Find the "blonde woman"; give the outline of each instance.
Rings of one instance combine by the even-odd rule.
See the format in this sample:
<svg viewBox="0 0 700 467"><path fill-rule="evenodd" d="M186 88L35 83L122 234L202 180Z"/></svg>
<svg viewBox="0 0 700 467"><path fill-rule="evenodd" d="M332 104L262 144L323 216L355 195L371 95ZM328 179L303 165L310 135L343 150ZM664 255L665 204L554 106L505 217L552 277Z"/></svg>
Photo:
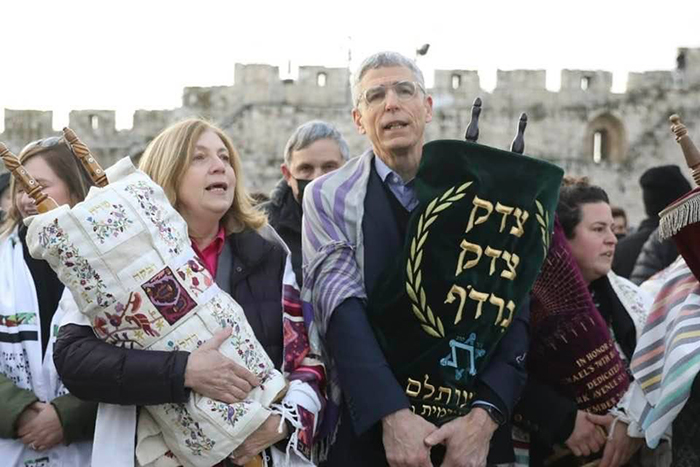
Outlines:
<svg viewBox="0 0 700 467"><path fill-rule="evenodd" d="M310 360L307 327L302 317L287 248L267 223L265 216L252 208L250 199L244 187L240 158L229 138L219 129L203 120L190 119L169 127L153 140L142 157L140 168L162 187L170 202L186 221L193 248L221 288L229 293L243 308L254 333L277 368L284 371L290 380L300 380L299 391L290 391L284 399L299 413L307 411L310 415L301 430L274 414L232 454L233 463L242 465L275 443L297 463L310 463L311 442L318 419L318 409L312 410L299 401L309 397L321 404L323 399L318 389L323 377L323 367ZM180 351L165 352L118 348L98 340L90 327L70 324L61 327L55 353L56 365L66 384L75 394L87 400L126 405L143 405L185 402L192 391L228 403L241 401L259 383L252 373L223 356L216 350L229 334L224 330L192 353Z"/></svg>
<svg viewBox="0 0 700 467"><path fill-rule="evenodd" d="M61 318L58 304L64 287L47 263L29 256L23 219L37 213L34 202L13 182L10 187L11 205L8 218L0 229L0 401L0 457L3 465L42 465L53 466L66 465L85 466L89 464L96 412L96 404L79 400L68 392L59 379L52 361L53 330ZM60 205L72 205L83 200L91 183L62 138L52 137L28 144L19 155L26 170L42 185L44 193L49 195Z"/></svg>

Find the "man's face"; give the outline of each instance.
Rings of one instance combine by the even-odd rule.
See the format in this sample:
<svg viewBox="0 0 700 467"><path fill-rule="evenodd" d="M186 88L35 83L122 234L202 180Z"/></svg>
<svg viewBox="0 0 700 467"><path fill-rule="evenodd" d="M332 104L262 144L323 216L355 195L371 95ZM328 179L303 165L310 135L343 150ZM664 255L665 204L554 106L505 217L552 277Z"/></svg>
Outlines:
<svg viewBox="0 0 700 467"><path fill-rule="evenodd" d="M396 92L391 88L393 84L404 81L416 81L412 71L404 67L387 67L370 70L365 74L360 82L360 94L373 87L382 85L386 87L386 98L381 102L369 104L362 97L353 112L353 120L360 134L367 134L373 146L375 153L379 155L390 154L399 154L423 145L425 125L432 120L432 98L419 89L412 98L405 100L400 99Z"/></svg>
<svg viewBox="0 0 700 467"><path fill-rule="evenodd" d="M613 233L617 236L623 236L628 233L626 217L622 216L615 216L613 224Z"/></svg>
<svg viewBox="0 0 700 467"><path fill-rule="evenodd" d="M297 180L305 180L310 181L315 179L322 175L337 169L343 165L344 161L338 144L333 139L322 139L316 141L304 149L292 152L290 165L283 163L281 169L288 186L292 189L295 199L300 200L299 192L299 188Z"/></svg>

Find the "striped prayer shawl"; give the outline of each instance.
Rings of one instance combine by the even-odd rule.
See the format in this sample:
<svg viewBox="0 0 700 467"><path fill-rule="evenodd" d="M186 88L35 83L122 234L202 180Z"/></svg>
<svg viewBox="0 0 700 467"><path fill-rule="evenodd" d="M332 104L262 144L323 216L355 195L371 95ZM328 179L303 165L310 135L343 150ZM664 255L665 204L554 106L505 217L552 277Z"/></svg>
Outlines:
<svg viewBox="0 0 700 467"><path fill-rule="evenodd" d="M303 270L302 305L305 316L312 316L317 325L320 336L324 340L333 311L347 298L367 299L364 284L364 251L362 225L364 202L374 154L369 150L363 154L349 161L341 168L315 180L306 188L303 200L303 233L302 238ZM337 372L329 352L327 352L328 406L326 410L320 436L332 435L337 423L341 398L340 386Z"/></svg>
<svg viewBox="0 0 700 467"><path fill-rule="evenodd" d="M638 384L645 396L645 404L640 416L640 425L644 430L648 446L655 447L672 422L688 400L693 380L700 370L700 284L684 262L680 261L673 264L666 280L655 300L638 343L631 365L631 369Z"/></svg>

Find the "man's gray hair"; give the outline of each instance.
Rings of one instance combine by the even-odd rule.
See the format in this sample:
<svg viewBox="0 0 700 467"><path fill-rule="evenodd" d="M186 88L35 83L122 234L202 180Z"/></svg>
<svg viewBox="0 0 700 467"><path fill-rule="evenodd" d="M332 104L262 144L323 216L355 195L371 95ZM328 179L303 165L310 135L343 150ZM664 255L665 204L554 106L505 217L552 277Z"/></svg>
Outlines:
<svg viewBox="0 0 700 467"><path fill-rule="evenodd" d="M410 59L399 53L386 51L377 53L367 58L361 63L356 72L352 75L351 82L351 90L353 103L356 107L359 103L360 97L360 82L365 74L370 70L389 67L403 67L411 70L417 82L425 89L424 76L414 60Z"/></svg>
<svg viewBox="0 0 700 467"><path fill-rule="evenodd" d="M349 160L349 147L346 141L342 135L332 124L318 120L314 120L303 124L296 129L287 142L284 152L284 157L285 163L290 166L293 152L305 149L317 141L325 139L330 139L337 143L343 160Z"/></svg>

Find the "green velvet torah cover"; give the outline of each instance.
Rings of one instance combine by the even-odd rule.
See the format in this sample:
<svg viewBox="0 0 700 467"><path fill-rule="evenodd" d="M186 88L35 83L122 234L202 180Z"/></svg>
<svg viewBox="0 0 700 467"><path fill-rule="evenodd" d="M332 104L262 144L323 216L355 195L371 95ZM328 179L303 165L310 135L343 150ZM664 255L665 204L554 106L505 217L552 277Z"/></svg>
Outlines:
<svg viewBox="0 0 700 467"><path fill-rule="evenodd" d="M502 337L529 293L548 250L563 171L555 165L528 157L469 142L442 140L426 143L415 183L419 204L410 217L403 253L383 273L368 300L368 315L382 349L398 381L404 388L415 412L432 422L440 424L468 412L473 396L477 375L487 364Z"/></svg>

